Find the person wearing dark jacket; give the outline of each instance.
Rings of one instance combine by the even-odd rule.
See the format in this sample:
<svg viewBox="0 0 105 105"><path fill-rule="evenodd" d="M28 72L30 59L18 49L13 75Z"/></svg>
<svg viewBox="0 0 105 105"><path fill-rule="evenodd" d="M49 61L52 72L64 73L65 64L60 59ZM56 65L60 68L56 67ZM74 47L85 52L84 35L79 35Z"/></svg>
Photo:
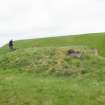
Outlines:
<svg viewBox="0 0 105 105"><path fill-rule="evenodd" d="M13 40L10 40L8 45L10 49L14 50L13 49Z"/></svg>

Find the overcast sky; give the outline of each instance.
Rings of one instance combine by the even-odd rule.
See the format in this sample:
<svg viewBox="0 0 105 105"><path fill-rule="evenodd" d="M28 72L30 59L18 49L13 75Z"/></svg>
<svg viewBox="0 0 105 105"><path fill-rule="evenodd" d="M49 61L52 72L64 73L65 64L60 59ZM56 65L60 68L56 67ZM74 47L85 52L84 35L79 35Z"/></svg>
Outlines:
<svg viewBox="0 0 105 105"><path fill-rule="evenodd" d="M0 46L6 43L7 43L8 40L13 39L13 40L31 38L53 36L58 35L77 34L85 33L98 32L104 32L105 30L105 0L0 0Z"/></svg>

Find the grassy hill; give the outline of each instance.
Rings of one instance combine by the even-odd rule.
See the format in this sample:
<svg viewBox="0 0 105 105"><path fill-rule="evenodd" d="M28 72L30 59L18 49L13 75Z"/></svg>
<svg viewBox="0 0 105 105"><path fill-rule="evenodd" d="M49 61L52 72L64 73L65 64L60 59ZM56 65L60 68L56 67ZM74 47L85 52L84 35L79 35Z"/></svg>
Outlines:
<svg viewBox="0 0 105 105"><path fill-rule="evenodd" d="M103 56L105 56L105 33L94 33L92 34L79 35L71 36L55 37L49 38L33 39L28 40L24 40L16 41L15 43L15 47L18 49L22 48L26 48L41 47L55 47L70 46L87 46L91 48L96 48L98 49L100 54ZM6 52L7 53L8 51L7 46L4 46L1 50L0 48L0 53L2 53L2 54Z"/></svg>
<svg viewBox="0 0 105 105"><path fill-rule="evenodd" d="M16 50L12 51L8 49L7 45L0 49L0 105L105 105L105 57L105 50L104 46L105 38L105 33L95 33L97 34L92 34L75 36L55 37L51 38L37 39L24 40L18 41L15 42L15 46ZM73 49L80 52L81 56L79 57L74 57L70 55L67 53L69 49ZM92 50L93 48L98 49L99 53L97 54Z"/></svg>

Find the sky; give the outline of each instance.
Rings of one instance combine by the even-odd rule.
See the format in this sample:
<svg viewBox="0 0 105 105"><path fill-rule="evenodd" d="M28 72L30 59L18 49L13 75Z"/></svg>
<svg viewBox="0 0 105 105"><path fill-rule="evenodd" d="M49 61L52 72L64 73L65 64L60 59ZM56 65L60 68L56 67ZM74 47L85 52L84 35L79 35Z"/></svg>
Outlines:
<svg viewBox="0 0 105 105"><path fill-rule="evenodd" d="M5 44L10 40L12 39L14 40L27 39L33 38L48 37L66 35L79 34L88 33L101 32L105 32L105 0L0 0L0 46L4 45Z"/></svg>

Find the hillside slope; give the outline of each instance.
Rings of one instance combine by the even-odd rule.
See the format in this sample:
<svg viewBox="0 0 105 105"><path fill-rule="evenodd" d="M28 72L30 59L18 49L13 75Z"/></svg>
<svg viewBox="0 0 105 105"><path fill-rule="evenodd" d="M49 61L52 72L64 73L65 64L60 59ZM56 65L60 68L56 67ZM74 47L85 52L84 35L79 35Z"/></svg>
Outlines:
<svg viewBox="0 0 105 105"><path fill-rule="evenodd" d="M95 33L91 34L79 35L74 36L70 36L56 37L48 38L36 39L24 40L16 41L15 44L15 48L18 49L25 48L40 47L54 47L71 46L73 45L80 46L82 45L87 46L91 48L97 48L100 54L100 55L105 56L105 33ZM1 54L8 52L7 46L5 46L1 49L0 50L0 54L3 53Z"/></svg>
<svg viewBox="0 0 105 105"><path fill-rule="evenodd" d="M0 68L5 69L16 69L24 71L32 72L44 74L59 74L63 75L80 74L85 73L89 71L96 71L104 68L104 64L105 58L104 60L105 52L104 44L105 40L105 33L99 33L95 34L83 35L74 36L56 37L52 38L36 39L29 40L17 41L15 42L15 46L16 50L12 51L6 46L0 49ZM67 54L67 53L69 49L74 49L78 51L82 54L82 57L80 58L74 58L68 55ZM93 48L98 49L98 55L95 54L92 50Z"/></svg>
<svg viewBox="0 0 105 105"><path fill-rule="evenodd" d="M16 50L12 50L14 51L8 49L7 45L0 49L0 105L105 105L105 57L104 59L105 53L104 44L105 40L105 36L104 32L99 34L95 34L75 36L57 37L53 38L37 39L18 41L15 42L15 46ZM72 55L68 54L68 49L69 50L72 49L79 52L80 56L76 57ZM94 52L92 48L99 49L99 53Z"/></svg>

